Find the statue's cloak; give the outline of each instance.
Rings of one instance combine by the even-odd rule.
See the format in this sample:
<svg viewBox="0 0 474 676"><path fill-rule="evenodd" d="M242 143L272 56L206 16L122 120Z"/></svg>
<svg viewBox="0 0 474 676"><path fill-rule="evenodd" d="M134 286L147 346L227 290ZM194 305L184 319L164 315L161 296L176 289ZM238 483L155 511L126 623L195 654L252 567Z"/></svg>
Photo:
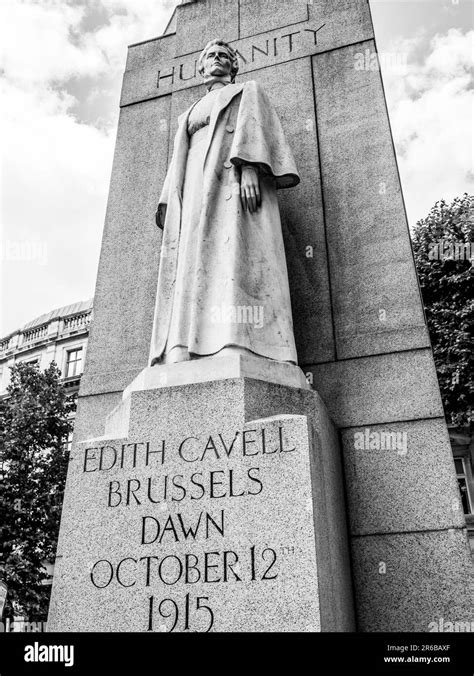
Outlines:
<svg viewBox="0 0 474 676"><path fill-rule="evenodd" d="M229 84L220 91L211 115L203 171L202 204L198 220L197 245L185 274L192 275L192 299L189 305L188 351L200 355L214 354L227 345L237 345L272 359L297 363L286 262L276 190L297 185L300 179L277 113L260 85L253 80L243 84ZM179 117L173 153L160 200L167 208L162 244L150 363L156 362L165 351L171 318L176 277L181 226L183 190L189 146L187 123L192 107ZM254 214L244 211L240 198L240 168L242 164L258 164L262 199L261 208Z"/></svg>

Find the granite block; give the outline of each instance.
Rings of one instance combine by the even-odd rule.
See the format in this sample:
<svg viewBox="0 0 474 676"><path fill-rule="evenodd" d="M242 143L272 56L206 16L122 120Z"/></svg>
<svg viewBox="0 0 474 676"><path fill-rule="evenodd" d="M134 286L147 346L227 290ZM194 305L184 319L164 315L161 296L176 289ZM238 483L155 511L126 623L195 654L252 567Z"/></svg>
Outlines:
<svg viewBox="0 0 474 676"><path fill-rule="evenodd" d="M141 406L152 397L159 397L160 419L154 421L164 433L167 428L167 421L172 419L182 400L187 401L186 416L180 423L180 427L187 434L192 435L199 426L202 413L213 416L215 420L228 419L232 414L234 427L249 421L287 415L306 415L311 422L313 441L320 450L312 455L320 463L316 471L312 460L312 470L319 477L324 477L324 484L313 482L315 492L319 490L328 521L334 525L330 537L323 531L317 533L318 551L325 552L330 564L319 569L321 607L326 610L325 631L339 630L348 632L353 625L353 615L351 610L352 588L347 572L350 568L346 527L346 508L342 466L338 435L321 398L317 392L245 378L223 381L216 381L197 385L179 386L153 393L136 393L132 395L132 406ZM134 434L133 415L129 435Z"/></svg>
<svg viewBox="0 0 474 676"><path fill-rule="evenodd" d="M273 361L250 353L242 354L236 353L223 356L206 357L178 363L158 365L144 369L139 375L123 392L123 399L127 398L133 391L155 389L179 385L194 384L211 381L229 380L235 378L246 378L293 387L304 389L310 389L304 375L299 367L291 363Z"/></svg>
<svg viewBox="0 0 474 676"><path fill-rule="evenodd" d="M150 40L129 45L127 52L127 58L125 72L136 70L140 70L147 67L150 63L167 59L174 58L176 51L175 36L173 34L161 36Z"/></svg>
<svg viewBox="0 0 474 676"><path fill-rule="evenodd" d="M341 547L345 537L345 521L334 522L332 511L342 489L341 475L326 472L327 455L339 454L337 436L318 397L306 390L320 414L310 421L306 415L281 415L245 423L245 379L218 382L212 390L204 384L132 393L131 425L127 437L90 440L74 446L68 476L48 625L49 631L288 631L353 630L353 619L348 550ZM262 384L262 396L267 396L273 388L294 389ZM255 390L261 384L252 380Z"/></svg>
<svg viewBox="0 0 474 676"><path fill-rule="evenodd" d="M289 276L295 337L300 364L325 362L335 358L335 347L332 322L325 228L320 175L311 64L310 59L301 59L267 69L263 69L247 76L259 81L265 89L278 112L301 177L301 184L290 190L280 190L278 194Z"/></svg>
<svg viewBox="0 0 474 676"><path fill-rule="evenodd" d="M86 370L81 380L80 392L81 396L90 396L94 394L100 394L116 392L122 392L128 385L140 372L140 367L130 368L122 368L119 367L111 371L96 372L96 373ZM146 364L146 357L144 353L143 358Z"/></svg>
<svg viewBox="0 0 474 676"><path fill-rule="evenodd" d="M318 577L320 606L326 619L321 631L354 631L355 621L353 610L353 594L352 583L348 575L351 568L346 528L342 525L346 524L346 502L339 439L337 432L322 401L316 400L313 406L312 424L311 428L314 452L311 456L313 476L313 500L319 495L319 502L315 508L320 516L320 523L331 524L329 528L315 525L316 547L318 552L327 552L327 565L319 567Z"/></svg>
<svg viewBox="0 0 474 676"><path fill-rule="evenodd" d="M90 396L78 396L76 417L74 424L74 433L73 442L78 443L84 440L92 437L101 436L104 432L104 427L106 418L115 407L120 403L122 395L121 391L117 392L112 392Z"/></svg>
<svg viewBox="0 0 474 676"><path fill-rule="evenodd" d="M349 521L352 535L358 535L447 529L452 527L461 528L466 526L456 478L451 448L444 418L352 428L343 430L341 435L347 491Z"/></svg>
<svg viewBox="0 0 474 676"><path fill-rule="evenodd" d="M379 70L360 69L357 58L367 50L375 54L373 40L313 57L314 77L327 233L337 355L340 359L430 346L416 274L396 161Z"/></svg>
<svg viewBox="0 0 474 676"><path fill-rule="evenodd" d="M471 628L474 621L474 603L472 588L474 571L469 551L466 531L459 529L415 533L393 534L360 537L352 539L352 548L358 631L369 632L430 632L448 622L467 622Z"/></svg>
<svg viewBox="0 0 474 676"><path fill-rule="evenodd" d="M303 368L307 375L312 374L311 384L320 394L328 409L331 416L337 427L353 427L391 422L443 417L444 413L431 349L426 349L345 360Z"/></svg>
<svg viewBox="0 0 474 676"><path fill-rule="evenodd" d="M240 22L239 26L240 30L239 37L246 37L272 30L293 25L308 20L308 4L307 0L293 0L291 3L281 2L281 0L261 0L257 3L253 0L240 0Z"/></svg>
<svg viewBox="0 0 474 676"><path fill-rule="evenodd" d="M186 385L195 385L206 382L215 382L242 378L256 380L264 383L279 384L284 386L306 390L311 389L301 369L293 364L273 361L249 354L241 355L232 355L211 357L188 361L180 363L149 367L145 368L127 387L123 393L121 402L108 415L105 422L105 435L126 435L129 429L131 406L131 398L134 392L151 390Z"/></svg>
<svg viewBox="0 0 474 676"><path fill-rule="evenodd" d="M344 579L344 571L349 569L347 538L346 530L339 525L346 523L346 503L344 486L341 480L343 472L338 434L318 393L259 382L251 379L244 379L244 390L245 420L249 420L283 414L305 414L312 423L313 434L319 439L321 458L316 474L324 478L323 483L314 482L315 490L325 493L324 505L329 523L337 525L331 532L328 544L332 565L320 572L320 599L322 607L325 601L333 605L334 611L333 623L326 623L326 631L332 631L336 625L345 631L350 629L353 623L351 608L352 588L349 580L342 586L339 581ZM328 538L327 533L320 532L321 539ZM339 622L335 618L344 618L344 626ZM339 586L337 594L334 587Z"/></svg>
<svg viewBox="0 0 474 676"><path fill-rule="evenodd" d="M155 223L155 213L166 171L169 134L170 97L122 109L119 125L94 302L94 321L91 328L85 370L85 387L89 381L87 392L91 393L91 380L96 375L141 369L147 362L151 337L158 270L161 234Z"/></svg>
<svg viewBox="0 0 474 676"><path fill-rule="evenodd" d="M229 42L238 39L239 3L234 0L206 0L205 2L189 3L177 7L176 48L176 57L202 50L209 41L217 37Z"/></svg>
<svg viewBox="0 0 474 676"><path fill-rule="evenodd" d="M163 34L163 36L171 35L176 33L177 21L177 12L175 7L173 14L172 14Z"/></svg>
<svg viewBox="0 0 474 676"><path fill-rule="evenodd" d="M308 3L309 20L316 23L328 25L327 42L323 43L322 49L333 50L349 44L353 44L374 38L374 33L368 0L319 0Z"/></svg>
<svg viewBox="0 0 474 676"><path fill-rule="evenodd" d="M164 36L140 44L132 45L128 48L126 65L122 85L120 105L124 106L132 101L137 102L150 98L150 92L155 98L157 91L159 64L172 64L176 48L176 40L174 35ZM169 74L166 68L161 68L163 77ZM169 72L173 72L171 67Z"/></svg>

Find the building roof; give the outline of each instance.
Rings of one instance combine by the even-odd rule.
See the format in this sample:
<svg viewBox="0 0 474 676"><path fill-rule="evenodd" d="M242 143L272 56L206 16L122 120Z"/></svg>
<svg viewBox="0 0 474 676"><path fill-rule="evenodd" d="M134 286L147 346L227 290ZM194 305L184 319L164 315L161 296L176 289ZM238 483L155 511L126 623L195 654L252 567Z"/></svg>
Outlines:
<svg viewBox="0 0 474 676"><path fill-rule="evenodd" d="M93 306L93 298L86 301L81 301L53 310L48 313L39 316L29 322L23 326L17 331L10 332L5 338L19 332L23 332L48 323L53 320L59 318L63 318L85 312L91 310Z"/></svg>
<svg viewBox="0 0 474 676"><path fill-rule="evenodd" d="M48 313L42 315L24 325L21 329L21 331L28 330L35 327L48 323L54 319L67 317L73 315L82 313L92 309L93 303L93 299L85 301L81 301L53 310Z"/></svg>

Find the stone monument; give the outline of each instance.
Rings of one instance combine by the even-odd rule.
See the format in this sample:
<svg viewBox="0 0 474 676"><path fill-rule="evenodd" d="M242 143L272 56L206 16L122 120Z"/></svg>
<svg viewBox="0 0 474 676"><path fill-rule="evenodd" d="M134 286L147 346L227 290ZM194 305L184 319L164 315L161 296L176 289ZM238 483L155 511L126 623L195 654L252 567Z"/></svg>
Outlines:
<svg viewBox="0 0 474 676"><path fill-rule="evenodd" d="M468 581L472 568L447 431L417 281L379 69L360 69L360 54L377 55L368 1L193 0L179 4L163 36L130 47L124 79L118 133L86 365L81 387L63 510L48 628L63 631L426 631L433 620L469 621L473 616ZM265 145L280 136L282 171L273 171L251 136L261 130ZM252 241L246 280L227 273ZM256 128L237 122L245 100L266 102L249 108ZM274 250L269 248L268 231L249 228L266 220L270 208ZM180 261L198 266L189 281L179 268ZM209 143L206 157L188 125ZM203 181L184 184L187 173ZM249 156L241 151L250 134Z"/></svg>
<svg viewBox="0 0 474 676"><path fill-rule="evenodd" d="M151 363L174 363L212 354L253 353L273 360L296 363L297 359L291 315L291 305L284 248L276 190L297 185L300 181L292 154L273 106L258 82L234 83L239 67L237 52L225 42L215 39L206 46L198 60L208 93L180 117L171 160L157 212L157 224L164 229L161 253L153 335L151 343Z"/></svg>

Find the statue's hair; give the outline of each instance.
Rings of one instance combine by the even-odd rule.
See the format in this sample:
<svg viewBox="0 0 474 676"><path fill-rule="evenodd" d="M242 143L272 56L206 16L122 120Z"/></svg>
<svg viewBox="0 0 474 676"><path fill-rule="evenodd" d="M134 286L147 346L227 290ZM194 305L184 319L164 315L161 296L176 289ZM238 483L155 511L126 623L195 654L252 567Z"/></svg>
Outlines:
<svg viewBox="0 0 474 676"><path fill-rule="evenodd" d="M202 76L204 73L204 60L206 55L208 51L212 46L217 45L225 47L228 51L230 56L231 62L231 81L234 82L237 74L239 70L239 65L237 53L229 44L224 41L220 39L214 39L207 44L201 53L199 58L198 65L198 71Z"/></svg>

